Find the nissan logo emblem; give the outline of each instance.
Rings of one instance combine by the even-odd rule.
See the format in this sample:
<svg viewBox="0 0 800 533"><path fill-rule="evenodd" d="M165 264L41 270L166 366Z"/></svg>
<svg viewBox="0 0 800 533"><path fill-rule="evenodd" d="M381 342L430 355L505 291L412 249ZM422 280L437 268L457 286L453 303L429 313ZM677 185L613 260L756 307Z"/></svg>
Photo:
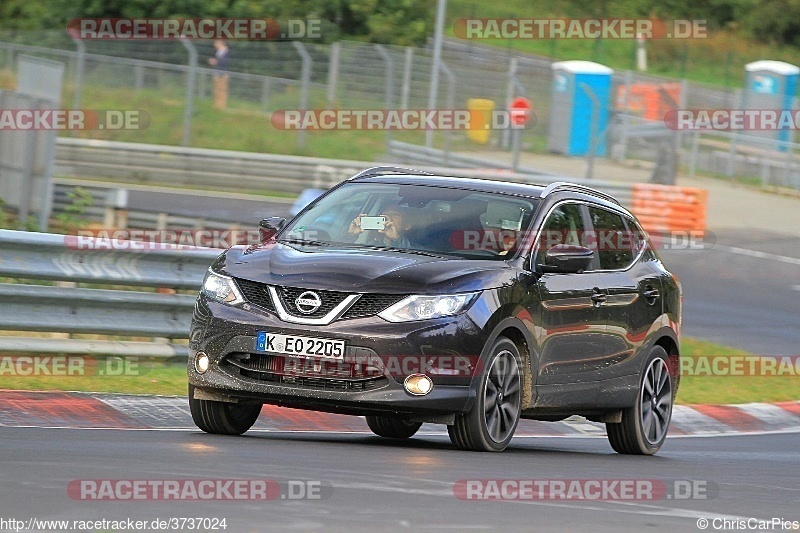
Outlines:
<svg viewBox="0 0 800 533"><path fill-rule="evenodd" d="M322 301L318 294L312 291L306 291L301 294L298 297L294 302L299 311L304 314L311 314L321 307Z"/></svg>

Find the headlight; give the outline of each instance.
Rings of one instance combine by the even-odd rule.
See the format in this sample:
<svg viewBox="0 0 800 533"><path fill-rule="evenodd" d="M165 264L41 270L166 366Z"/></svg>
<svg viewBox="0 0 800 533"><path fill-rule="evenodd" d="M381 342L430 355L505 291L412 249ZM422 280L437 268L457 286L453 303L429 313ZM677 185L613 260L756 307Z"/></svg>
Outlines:
<svg viewBox="0 0 800 533"><path fill-rule="evenodd" d="M467 309L479 293L475 292L462 294L431 296L415 295L405 298L377 315L390 322L400 322L421 320L444 317L458 314Z"/></svg>
<svg viewBox="0 0 800 533"><path fill-rule="evenodd" d="M215 273L210 270L207 273L203 283L203 293L208 297L219 302L233 305L244 301L235 283L232 278Z"/></svg>

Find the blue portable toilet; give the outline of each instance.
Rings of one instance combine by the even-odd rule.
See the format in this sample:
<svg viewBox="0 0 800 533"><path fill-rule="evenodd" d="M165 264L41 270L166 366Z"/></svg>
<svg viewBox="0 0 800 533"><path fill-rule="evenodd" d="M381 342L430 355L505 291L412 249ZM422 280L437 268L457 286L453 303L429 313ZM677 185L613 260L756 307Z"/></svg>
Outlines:
<svg viewBox="0 0 800 533"><path fill-rule="evenodd" d="M612 69L594 62L576 60L552 63L553 76L552 99L548 140L548 151L569 155L582 156L589 154L591 142L593 101L588 90L596 97L599 103L596 130L598 137L595 154L601 156L606 154L605 132L608 120L610 104Z"/></svg>
<svg viewBox="0 0 800 533"><path fill-rule="evenodd" d="M745 66L746 78L745 82L744 109L779 110L791 110L798 90L798 79L800 75L800 68L794 65L780 61L762 60L749 63ZM782 141L791 141L793 137L793 129L789 128L778 130L747 131L746 134L776 139ZM785 151L787 146L781 146L780 150Z"/></svg>

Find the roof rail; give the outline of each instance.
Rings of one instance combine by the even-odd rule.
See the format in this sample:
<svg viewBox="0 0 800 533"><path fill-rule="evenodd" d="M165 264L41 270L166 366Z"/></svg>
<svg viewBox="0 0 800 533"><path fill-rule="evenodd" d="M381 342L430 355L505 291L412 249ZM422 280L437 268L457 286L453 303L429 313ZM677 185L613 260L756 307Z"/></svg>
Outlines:
<svg viewBox="0 0 800 533"><path fill-rule="evenodd" d="M377 166L366 169L348 179L351 180L366 177L390 174L404 174L430 176L433 175L432 173L416 169L392 166Z"/></svg>
<svg viewBox="0 0 800 533"><path fill-rule="evenodd" d="M540 198L544 198L552 193L563 190L579 192L590 195L595 196L618 205L621 205L617 199L611 195L580 184L559 181L548 184L540 194Z"/></svg>

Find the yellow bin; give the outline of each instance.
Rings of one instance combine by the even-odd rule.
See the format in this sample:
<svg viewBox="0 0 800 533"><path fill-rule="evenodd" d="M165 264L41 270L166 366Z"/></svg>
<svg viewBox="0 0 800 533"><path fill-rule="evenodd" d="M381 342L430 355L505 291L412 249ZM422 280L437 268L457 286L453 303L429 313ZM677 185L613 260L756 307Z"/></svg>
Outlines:
<svg viewBox="0 0 800 533"><path fill-rule="evenodd" d="M495 101L487 99L471 98L467 100L467 108L470 113L470 126L466 133L469 139L480 144L488 144L491 132L491 121L492 113L495 108Z"/></svg>

